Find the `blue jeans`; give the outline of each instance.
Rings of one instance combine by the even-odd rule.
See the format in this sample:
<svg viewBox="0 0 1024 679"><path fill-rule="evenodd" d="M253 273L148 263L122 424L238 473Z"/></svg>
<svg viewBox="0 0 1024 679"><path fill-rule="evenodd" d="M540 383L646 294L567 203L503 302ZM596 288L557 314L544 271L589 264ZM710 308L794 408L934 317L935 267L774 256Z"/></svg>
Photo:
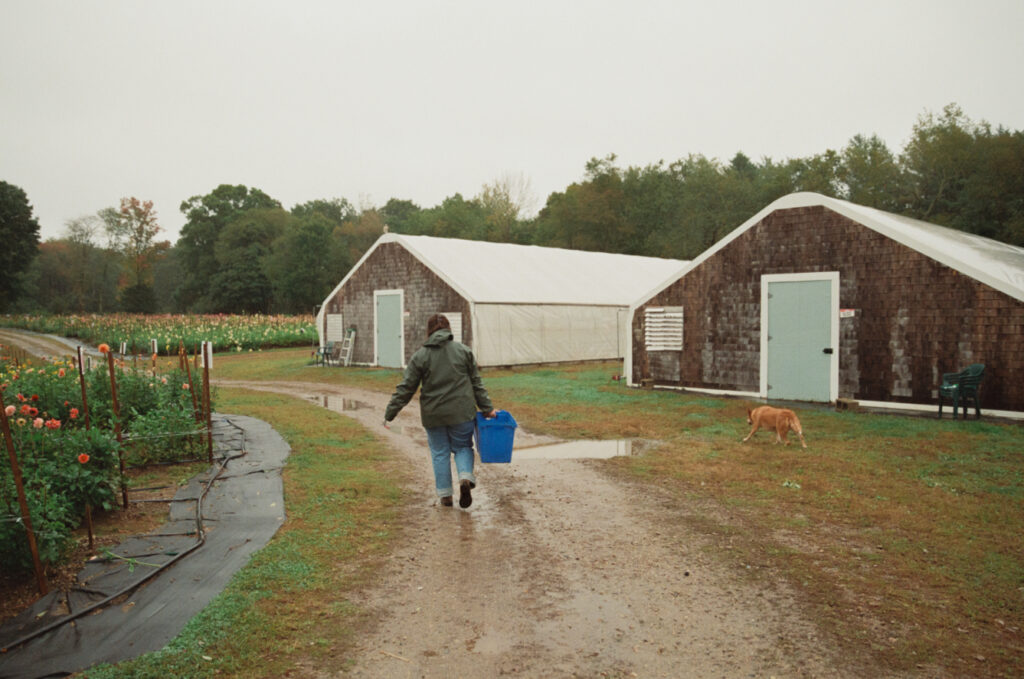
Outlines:
<svg viewBox="0 0 1024 679"><path fill-rule="evenodd" d="M474 419L455 425L426 428L427 437L431 455L438 497L453 496L453 490L451 466L451 457L453 453L459 480L469 480L475 488L473 440L475 425Z"/></svg>

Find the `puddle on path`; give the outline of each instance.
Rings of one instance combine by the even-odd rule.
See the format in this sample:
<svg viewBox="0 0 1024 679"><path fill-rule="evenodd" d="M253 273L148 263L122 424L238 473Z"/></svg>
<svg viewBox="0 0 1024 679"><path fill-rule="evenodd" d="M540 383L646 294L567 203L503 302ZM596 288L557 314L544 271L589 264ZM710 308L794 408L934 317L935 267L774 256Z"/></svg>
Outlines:
<svg viewBox="0 0 1024 679"><path fill-rule="evenodd" d="M326 395L313 395L306 397L321 406L336 412L348 412L358 410L372 408L369 404L358 400Z"/></svg>
<svg viewBox="0 0 1024 679"><path fill-rule="evenodd" d="M512 461L539 459L605 459L618 456L629 456L639 453L639 445L631 440L582 440L556 444L521 449L513 448Z"/></svg>

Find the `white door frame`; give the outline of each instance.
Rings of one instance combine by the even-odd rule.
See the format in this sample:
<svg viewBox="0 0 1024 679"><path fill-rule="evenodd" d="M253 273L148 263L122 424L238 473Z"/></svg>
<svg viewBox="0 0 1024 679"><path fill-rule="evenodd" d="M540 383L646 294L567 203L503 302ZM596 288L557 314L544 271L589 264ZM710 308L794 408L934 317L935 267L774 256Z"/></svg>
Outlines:
<svg viewBox="0 0 1024 679"><path fill-rule="evenodd" d="M760 375L759 394L761 398L768 398L768 292L769 283L812 281L827 281L831 283L830 316L830 340L832 351L829 364L829 397L831 402L838 400L839 388L839 337L840 333L839 312L839 271L784 274L766 274L761 276L761 320L760 343Z"/></svg>
<svg viewBox="0 0 1024 679"><path fill-rule="evenodd" d="M378 327L378 296L399 294L399 318L401 330L400 341L400 362L403 370L405 366L405 351L404 312L405 308L404 301L404 289L390 289L388 290L374 290L374 303L373 307L374 317L374 331L373 335L374 345L374 365L379 367Z"/></svg>

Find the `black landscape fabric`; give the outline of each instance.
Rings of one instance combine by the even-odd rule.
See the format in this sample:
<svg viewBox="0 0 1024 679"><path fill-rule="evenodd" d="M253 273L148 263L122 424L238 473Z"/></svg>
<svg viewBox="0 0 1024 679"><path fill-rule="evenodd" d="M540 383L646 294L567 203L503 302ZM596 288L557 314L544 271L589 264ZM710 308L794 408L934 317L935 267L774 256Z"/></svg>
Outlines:
<svg viewBox="0 0 1024 679"><path fill-rule="evenodd" d="M65 676L100 663L114 663L162 648L225 587L233 574L247 562L251 554L265 545L285 520L281 471L290 450L286 442L266 422L244 416L216 415L214 419L215 465L179 490L170 506L169 523L149 534L130 538L111 552L119 557L91 560L78 576L75 588L68 593L52 592L0 628L0 648L9 649L0 654L0 679L38 679ZM109 600L105 605L70 621L60 622L92 605Z"/></svg>

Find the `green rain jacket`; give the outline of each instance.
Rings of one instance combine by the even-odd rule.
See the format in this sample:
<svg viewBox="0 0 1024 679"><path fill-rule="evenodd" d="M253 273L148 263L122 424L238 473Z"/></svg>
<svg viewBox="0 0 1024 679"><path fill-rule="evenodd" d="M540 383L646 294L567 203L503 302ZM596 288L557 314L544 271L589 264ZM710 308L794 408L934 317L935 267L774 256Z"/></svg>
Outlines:
<svg viewBox="0 0 1024 679"><path fill-rule="evenodd" d="M478 409L489 413L493 407L479 374L473 353L468 347L454 340L450 329L441 329L434 332L425 343L412 357L404 373L403 380L396 388L386 408L385 421L392 421L409 402L418 388L422 387L420 396L421 420L425 428L456 425L473 419Z"/></svg>

